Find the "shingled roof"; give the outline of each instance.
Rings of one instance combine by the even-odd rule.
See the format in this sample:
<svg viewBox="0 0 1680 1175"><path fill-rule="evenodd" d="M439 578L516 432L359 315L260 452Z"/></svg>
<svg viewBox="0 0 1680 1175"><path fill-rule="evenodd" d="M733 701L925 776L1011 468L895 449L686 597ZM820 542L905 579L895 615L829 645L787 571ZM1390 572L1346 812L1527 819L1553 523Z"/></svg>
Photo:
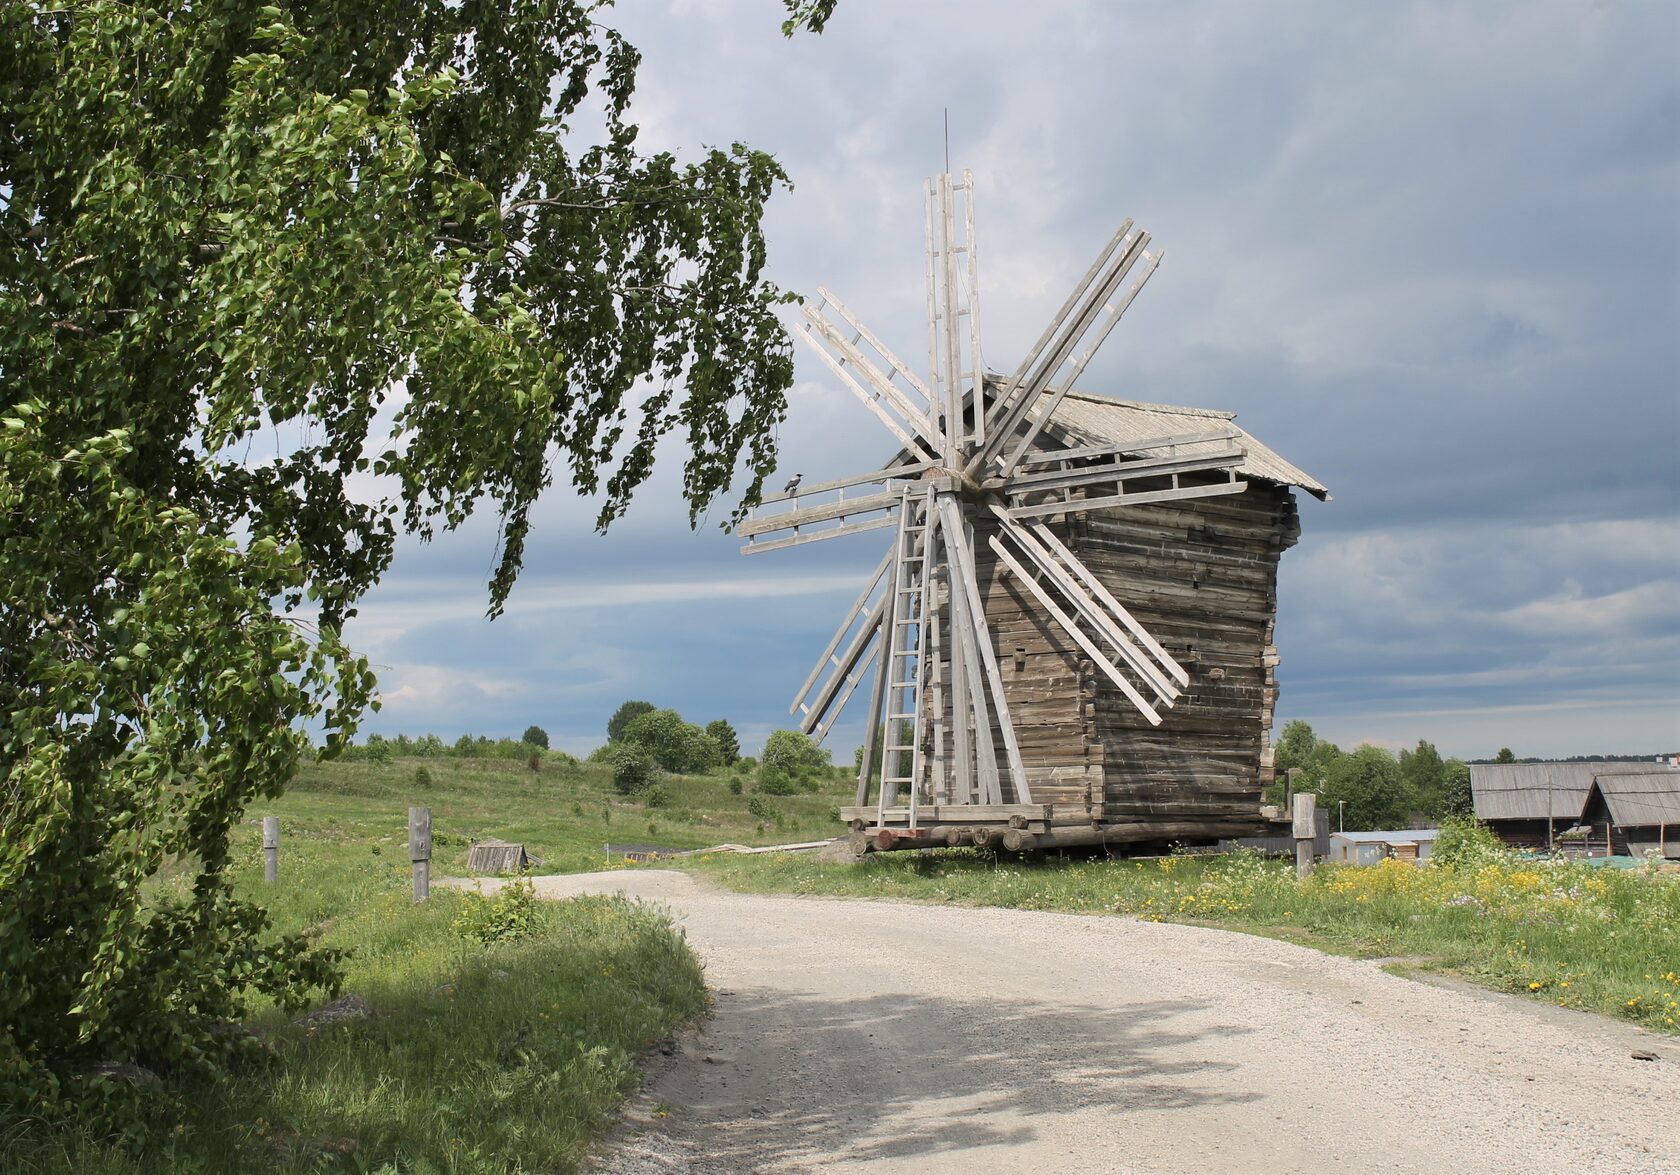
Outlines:
<svg viewBox="0 0 1680 1175"><path fill-rule="evenodd" d="M1123 445L1130 441L1144 442L1167 436L1211 430L1227 426L1239 429L1246 456L1237 470L1241 475L1304 489L1322 501L1331 499L1326 486L1233 423L1234 412L1122 400L1073 390L1059 404L1051 423L1081 444ZM1228 442L1208 441L1180 446L1175 451L1186 455L1222 449Z"/></svg>
<svg viewBox="0 0 1680 1175"><path fill-rule="evenodd" d="M1653 765L1647 762L1578 761L1554 763L1470 764L1475 815L1483 820L1530 819L1573 819L1581 813L1594 779L1617 775L1652 773Z"/></svg>
<svg viewBox="0 0 1680 1175"><path fill-rule="evenodd" d="M1670 824L1680 826L1680 771L1666 769L1637 773L1600 775L1595 779L1609 809L1611 818L1616 825L1626 827Z"/></svg>

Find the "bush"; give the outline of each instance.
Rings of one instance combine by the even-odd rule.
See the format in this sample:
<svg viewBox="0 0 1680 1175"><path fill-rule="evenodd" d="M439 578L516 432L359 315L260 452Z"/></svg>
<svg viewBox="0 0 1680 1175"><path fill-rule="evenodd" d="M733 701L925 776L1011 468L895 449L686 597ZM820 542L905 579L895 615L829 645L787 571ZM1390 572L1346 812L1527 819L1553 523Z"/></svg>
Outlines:
<svg viewBox="0 0 1680 1175"><path fill-rule="evenodd" d="M653 783L656 767L651 757L639 747L616 743L603 759L610 767L615 790L623 795L634 795Z"/></svg>
<svg viewBox="0 0 1680 1175"><path fill-rule="evenodd" d="M761 794L780 796L791 796L800 788L797 782L787 771L767 766L761 768L756 790Z"/></svg>
<svg viewBox="0 0 1680 1175"><path fill-rule="evenodd" d="M495 895L488 897L472 892L464 893L464 905L454 919L453 927L458 934L486 945L529 938L541 931L541 912L530 877L521 876L505 882Z"/></svg>
<svg viewBox="0 0 1680 1175"><path fill-rule="evenodd" d="M417 787L424 789L429 789L432 785L432 775L426 767L422 766L415 769L414 782Z"/></svg>
<svg viewBox="0 0 1680 1175"><path fill-rule="evenodd" d="M646 786L640 793L642 801L649 809L669 807L672 798L667 788L663 784L656 783Z"/></svg>
<svg viewBox="0 0 1680 1175"><path fill-rule="evenodd" d="M778 811L775 806L761 796L755 795L749 797L747 807L750 814L761 821L774 821L778 816ZM760 834L764 831L762 824L759 829Z"/></svg>
<svg viewBox="0 0 1680 1175"><path fill-rule="evenodd" d="M1443 821L1431 852L1431 862L1458 868L1478 868L1507 859L1509 855L1505 846L1487 826L1474 818L1458 816Z"/></svg>
<svg viewBox="0 0 1680 1175"><path fill-rule="evenodd" d="M538 725L530 725L521 736L521 742L546 750L550 747L549 735Z"/></svg>
<svg viewBox="0 0 1680 1175"><path fill-rule="evenodd" d="M695 725L685 722L674 709L645 712L631 720L623 729L620 742L643 747L663 769L676 773L698 773L719 765L722 756L717 741Z"/></svg>
<svg viewBox="0 0 1680 1175"><path fill-rule="evenodd" d="M632 700L623 703L609 720L607 727L608 742L616 742L622 739L625 729L636 717L652 712L656 709L651 702Z"/></svg>
<svg viewBox="0 0 1680 1175"><path fill-rule="evenodd" d="M736 777L732 777L728 782L728 789L731 795L740 795L744 791L742 778Z"/></svg>
<svg viewBox="0 0 1680 1175"><path fill-rule="evenodd" d="M776 768L796 778L815 773L826 774L830 765L830 753L804 733L791 730L779 730L772 733L766 743L761 760L764 769Z"/></svg>

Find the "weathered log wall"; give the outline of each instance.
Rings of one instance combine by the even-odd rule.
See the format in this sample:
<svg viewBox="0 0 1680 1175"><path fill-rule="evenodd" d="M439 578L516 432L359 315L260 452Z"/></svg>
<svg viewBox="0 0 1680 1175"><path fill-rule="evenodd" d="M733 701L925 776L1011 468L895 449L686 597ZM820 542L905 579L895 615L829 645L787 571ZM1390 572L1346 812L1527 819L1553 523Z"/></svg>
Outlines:
<svg viewBox="0 0 1680 1175"><path fill-rule="evenodd" d="M1054 519L1051 525L1162 645L1190 671L1190 685L1154 728L1038 606L989 553L983 527L975 535L977 571L1034 802L1083 806L1094 821L1218 826L1228 836L1234 822L1258 829L1262 790L1272 781L1269 733L1276 700L1274 625L1278 559L1299 535L1294 496L1288 488L1255 482L1243 494L1097 511Z"/></svg>
<svg viewBox="0 0 1680 1175"><path fill-rule="evenodd" d="M1105 747L1105 817L1111 820L1257 817L1264 787L1271 781L1269 731L1275 704L1277 651L1273 642L1278 558L1299 534L1293 494L1286 488L1254 483L1244 494L1089 514L1077 548L1083 560L1108 582L1126 588L1122 600L1190 673L1190 684L1159 727L1151 727L1124 699L1110 693L1099 697L1098 723Z"/></svg>

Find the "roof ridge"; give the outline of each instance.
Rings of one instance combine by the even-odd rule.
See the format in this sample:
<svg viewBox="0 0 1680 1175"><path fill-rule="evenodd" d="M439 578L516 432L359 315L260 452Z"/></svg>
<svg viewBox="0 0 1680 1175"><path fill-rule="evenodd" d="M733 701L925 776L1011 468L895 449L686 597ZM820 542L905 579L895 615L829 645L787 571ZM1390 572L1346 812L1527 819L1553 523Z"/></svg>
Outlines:
<svg viewBox="0 0 1680 1175"><path fill-rule="evenodd" d="M1135 409L1179 415L1190 415L1222 418L1226 420L1234 420L1237 414L1233 411L1133 400L1074 389L1066 393L1066 397L1085 400L1101 404L1116 405Z"/></svg>

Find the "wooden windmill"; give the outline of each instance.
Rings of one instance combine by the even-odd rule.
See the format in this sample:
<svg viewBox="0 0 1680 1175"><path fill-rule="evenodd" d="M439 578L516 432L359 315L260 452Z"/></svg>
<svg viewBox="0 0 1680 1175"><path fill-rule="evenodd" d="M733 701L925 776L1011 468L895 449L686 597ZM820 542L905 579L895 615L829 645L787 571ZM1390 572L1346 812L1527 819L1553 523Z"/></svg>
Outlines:
<svg viewBox="0 0 1680 1175"><path fill-rule="evenodd" d="M869 681L867 731L855 806L843 811L859 840L876 849L939 843L1067 843L1070 828L1102 829L1103 800L1069 795L1062 779L1024 750L1012 715L1034 694L1030 681L1006 678L996 627L1025 624L1048 634L1050 661L1076 676L1042 682L1039 691L1115 698L1146 726L1157 727L1191 684L1190 670L1121 602L1121 593L1077 554L1068 519L1155 503L1181 503L1243 493L1247 437L1225 414L1159 415L1176 430L1109 442L1061 425L1058 415L1080 375L1160 263L1148 233L1122 223L1012 376L988 376L983 360L971 173L939 175L926 188L928 360L926 377L914 371L827 289L804 307L796 332L903 447L885 468L801 486L765 500L740 529L749 555L876 529L892 529L893 541L792 702L802 729L821 739L859 686ZM1257 797L1238 824L1258 820ZM1016 648L1015 670L1025 662L1025 645Z"/></svg>

